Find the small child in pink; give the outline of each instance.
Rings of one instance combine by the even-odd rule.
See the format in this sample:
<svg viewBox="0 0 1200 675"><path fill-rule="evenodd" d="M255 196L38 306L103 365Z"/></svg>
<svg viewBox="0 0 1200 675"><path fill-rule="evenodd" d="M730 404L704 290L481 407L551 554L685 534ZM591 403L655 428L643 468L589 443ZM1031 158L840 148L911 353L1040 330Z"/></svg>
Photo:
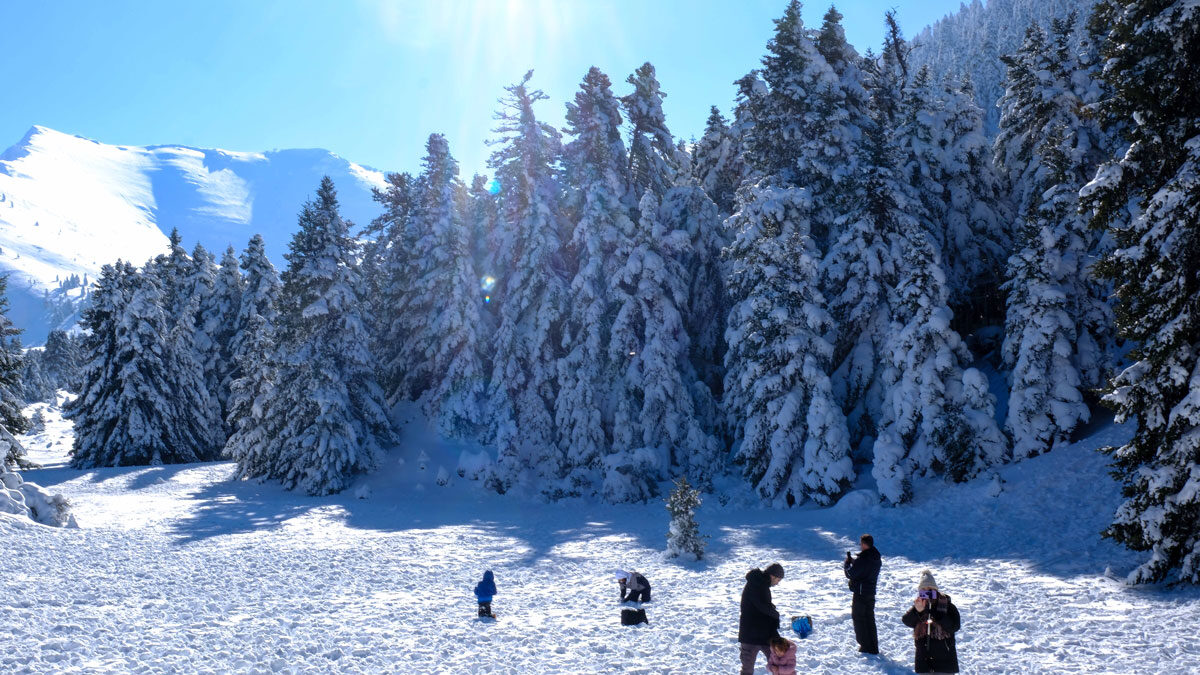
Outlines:
<svg viewBox="0 0 1200 675"><path fill-rule="evenodd" d="M773 675L796 675L796 645L787 639L777 637L771 639L769 651L767 669Z"/></svg>

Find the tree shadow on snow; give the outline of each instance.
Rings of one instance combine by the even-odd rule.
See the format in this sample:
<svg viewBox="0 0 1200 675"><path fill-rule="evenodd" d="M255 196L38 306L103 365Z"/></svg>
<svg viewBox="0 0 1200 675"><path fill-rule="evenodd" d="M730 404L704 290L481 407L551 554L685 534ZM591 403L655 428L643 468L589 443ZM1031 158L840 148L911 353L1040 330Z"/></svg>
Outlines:
<svg viewBox="0 0 1200 675"><path fill-rule="evenodd" d="M176 543L182 545L218 536L251 532L281 527L288 520L299 517L312 510L327 505L329 500L308 497L300 493L287 492L277 484L248 481L221 481L209 485L190 497L200 504L188 515L172 521L170 529L178 538Z"/></svg>
<svg viewBox="0 0 1200 675"><path fill-rule="evenodd" d="M25 470L21 472L25 480L47 488L83 478L94 484L99 484L136 474L125 487L131 490L140 490L162 481L168 481L181 471L203 465L199 464L173 464L169 465L140 465L116 467L104 467L89 469L77 469L65 467Z"/></svg>

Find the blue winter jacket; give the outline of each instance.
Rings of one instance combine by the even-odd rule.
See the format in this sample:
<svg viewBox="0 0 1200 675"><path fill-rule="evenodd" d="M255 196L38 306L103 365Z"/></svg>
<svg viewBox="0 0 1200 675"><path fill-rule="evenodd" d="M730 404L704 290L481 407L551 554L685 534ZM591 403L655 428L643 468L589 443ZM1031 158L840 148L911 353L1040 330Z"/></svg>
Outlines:
<svg viewBox="0 0 1200 675"><path fill-rule="evenodd" d="M491 602L493 597L497 591L493 574L490 570L484 573L482 580L475 586L474 593L478 602Z"/></svg>

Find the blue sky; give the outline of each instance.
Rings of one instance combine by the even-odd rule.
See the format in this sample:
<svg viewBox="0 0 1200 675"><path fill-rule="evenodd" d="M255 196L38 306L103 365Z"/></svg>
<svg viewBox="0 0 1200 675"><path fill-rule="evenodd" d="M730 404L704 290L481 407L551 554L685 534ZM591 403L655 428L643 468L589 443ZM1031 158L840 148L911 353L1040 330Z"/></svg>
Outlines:
<svg viewBox="0 0 1200 675"><path fill-rule="evenodd" d="M608 72L618 94L626 92L625 77L646 59L655 64L667 98L664 111L674 134L685 138L700 134L711 103L728 112L734 93L732 81L757 65L785 0L476 0L342 0L325 2L261 0L0 0L0 149L16 142L33 123L119 145L179 144L251 151L299 147L325 147L351 160L387 170L418 168L425 138L431 131L445 133L466 174L484 169L497 97L529 68L535 69L534 83L549 95L539 114L561 126L564 106L590 65ZM907 36L958 7L960 0L847 0L838 4L849 39L860 50L880 44L883 9L894 6ZM809 3L804 12L807 24L817 26L829 4Z"/></svg>

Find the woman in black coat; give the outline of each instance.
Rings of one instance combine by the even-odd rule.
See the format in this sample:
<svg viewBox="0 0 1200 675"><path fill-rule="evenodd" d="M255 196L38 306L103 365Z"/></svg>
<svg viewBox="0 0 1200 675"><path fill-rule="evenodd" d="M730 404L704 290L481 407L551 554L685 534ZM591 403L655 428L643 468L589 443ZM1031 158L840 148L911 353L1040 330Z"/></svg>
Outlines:
<svg viewBox="0 0 1200 675"><path fill-rule="evenodd" d="M931 572L925 569L918 587L918 596L911 607L903 617L903 623L914 630L915 652L915 673L959 673L954 633L961 627L960 616L949 595L940 592Z"/></svg>

